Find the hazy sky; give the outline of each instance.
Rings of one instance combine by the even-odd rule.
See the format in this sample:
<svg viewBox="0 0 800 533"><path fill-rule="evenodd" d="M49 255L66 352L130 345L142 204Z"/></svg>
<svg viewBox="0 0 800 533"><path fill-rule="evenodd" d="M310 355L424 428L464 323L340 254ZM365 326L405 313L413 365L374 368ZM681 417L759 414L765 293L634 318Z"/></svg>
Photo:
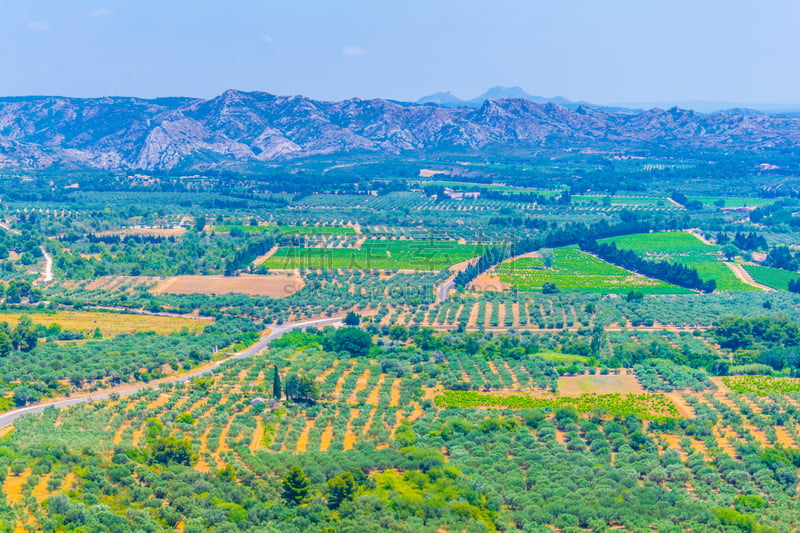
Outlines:
<svg viewBox="0 0 800 533"><path fill-rule="evenodd" d="M146 97L177 95L211 97L229 88L305 95L316 98L384 97L411 101L435 91L450 90L461 98L472 98L493 85L518 85L533 94L604 103L646 101L719 100L766 103L800 103L800 3L796 0L456 0L235 0L223 1L129 0L5 0L0 3L0 95L55 94L73 96L128 95Z"/></svg>

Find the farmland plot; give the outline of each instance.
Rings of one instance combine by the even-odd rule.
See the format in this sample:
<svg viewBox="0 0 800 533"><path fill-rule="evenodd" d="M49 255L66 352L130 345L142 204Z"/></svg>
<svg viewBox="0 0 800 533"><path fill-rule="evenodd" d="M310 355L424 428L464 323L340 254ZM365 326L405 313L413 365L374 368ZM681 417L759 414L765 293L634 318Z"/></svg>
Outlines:
<svg viewBox="0 0 800 533"><path fill-rule="evenodd" d="M573 248L558 248L553 250L554 260L551 267L547 268L541 260L531 257L523 257L502 263L496 269L499 280L516 290L541 290L544 283L555 283L558 289L564 291L593 292L607 294L624 294L634 289L650 294L684 293L689 291L682 288L638 275L588 254Z"/></svg>
<svg viewBox="0 0 800 533"><path fill-rule="evenodd" d="M680 263L697 270L701 278L705 280L712 279L716 281L718 291L757 291L758 289L739 280L731 269L725 265L721 247L704 243L695 236L687 232L663 232L659 233L627 235L600 240L604 243L614 242L618 248L633 251L644 258L655 261L666 261Z"/></svg>
<svg viewBox="0 0 800 533"><path fill-rule="evenodd" d="M479 245L460 244L455 241L366 240L359 249L347 249L341 248L329 249L307 248L280 248L262 264L267 268L282 269L375 269L389 270L393 269L423 271L440 271L481 254L483 247Z"/></svg>
<svg viewBox="0 0 800 533"><path fill-rule="evenodd" d="M177 276L166 279L150 290L153 294L244 294L277 298L289 296L301 290L305 284L300 276L279 274L262 275L243 274L235 277L217 276L197 276L193 275Z"/></svg>

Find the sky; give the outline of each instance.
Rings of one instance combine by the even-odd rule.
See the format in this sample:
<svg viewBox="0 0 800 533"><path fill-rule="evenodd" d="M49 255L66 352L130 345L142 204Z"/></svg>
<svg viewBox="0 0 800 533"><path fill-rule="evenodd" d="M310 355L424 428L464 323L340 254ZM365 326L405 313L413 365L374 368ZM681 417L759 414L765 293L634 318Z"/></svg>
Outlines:
<svg viewBox="0 0 800 533"><path fill-rule="evenodd" d="M209 98L229 89L303 95L326 100L379 97L411 101L431 93L450 90L460 98L473 98L493 85L520 86L531 94L601 103L713 101L800 105L800 3L796 0L551 0L237 0L221 1L131 0L5 0L0 3L0 95L129 96L145 97L186 96Z"/></svg>

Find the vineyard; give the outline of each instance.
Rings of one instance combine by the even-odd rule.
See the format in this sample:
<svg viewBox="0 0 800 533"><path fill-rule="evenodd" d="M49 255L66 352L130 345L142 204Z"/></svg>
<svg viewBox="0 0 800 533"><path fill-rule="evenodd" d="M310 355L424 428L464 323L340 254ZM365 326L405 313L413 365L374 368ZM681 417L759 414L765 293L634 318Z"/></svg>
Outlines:
<svg viewBox="0 0 800 533"><path fill-rule="evenodd" d="M514 290L541 290L545 283L553 283L561 291L593 292L603 294L624 294L634 289L647 294L685 293L690 291L679 287L638 275L573 248L558 248L553 250L552 266L546 267L541 260L528 257L515 259L503 263L495 269L500 280Z"/></svg>
<svg viewBox="0 0 800 533"><path fill-rule="evenodd" d="M800 379L794 378L785 378L769 376L758 376L743 375L722 378L725 385L735 392L747 394L748 393L754 393L760 396L767 396L771 393L784 394L800 392Z"/></svg>
<svg viewBox="0 0 800 533"><path fill-rule="evenodd" d="M567 406L574 407L579 413L589 413L599 416L622 417L635 415L645 418L678 417L678 410L665 396L653 394L647 395L636 395L610 394L598 395L590 394L577 397L560 397L544 398L525 396L497 396L464 391L447 391L434 399L437 405L443 408L454 407L458 408L501 407L516 409L537 409L544 408L554 410Z"/></svg>
<svg viewBox="0 0 800 533"><path fill-rule="evenodd" d="M754 291L758 289L739 280L731 269L723 263L722 247L705 243L689 232L663 232L663 233L641 234L605 239L600 242L615 242L618 248L633 251L647 259L656 260L663 260L679 263L697 270L702 280L713 279L716 283L717 291Z"/></svg>
<svg viewBox="0 0 800 533"><path fill-rule="evenodd" d="M461 244L455 241L433 241L367 240L357 249L280 248L262 264L265 268L278 269L361 269L440 271L471 258L479 256L482 252L482 246Z"/></svg>
<svg viewBox="0 0 800 533"><path fill-rule="evenodd" d="M788 290L789 282L795 280L800 279L800 274L786 271L780 269L757 265L744 265L744 268L756 282L766 285L775 289Z"/></svg>

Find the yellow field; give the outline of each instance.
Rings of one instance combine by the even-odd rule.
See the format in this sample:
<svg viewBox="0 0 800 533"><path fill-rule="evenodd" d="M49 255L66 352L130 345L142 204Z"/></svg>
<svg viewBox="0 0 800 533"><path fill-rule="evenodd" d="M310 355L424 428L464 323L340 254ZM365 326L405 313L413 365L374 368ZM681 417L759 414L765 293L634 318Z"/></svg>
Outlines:
<svg viewBox="0 0 800 533"><path fill-rule="evenodd" d="M58 324L65 330L75 331L92 332L99 327L101 332L106 335L152 331L161 334L167 334L179 331L184 327L193 332L199 331L204 327L212 322L211 320L191 318L125 314L104 312L60 311L54 314L37 313L27 314L35 324L45 325ZM15 325L22 315L18 313L0 313L0 322L4 321Z"/></svg>

